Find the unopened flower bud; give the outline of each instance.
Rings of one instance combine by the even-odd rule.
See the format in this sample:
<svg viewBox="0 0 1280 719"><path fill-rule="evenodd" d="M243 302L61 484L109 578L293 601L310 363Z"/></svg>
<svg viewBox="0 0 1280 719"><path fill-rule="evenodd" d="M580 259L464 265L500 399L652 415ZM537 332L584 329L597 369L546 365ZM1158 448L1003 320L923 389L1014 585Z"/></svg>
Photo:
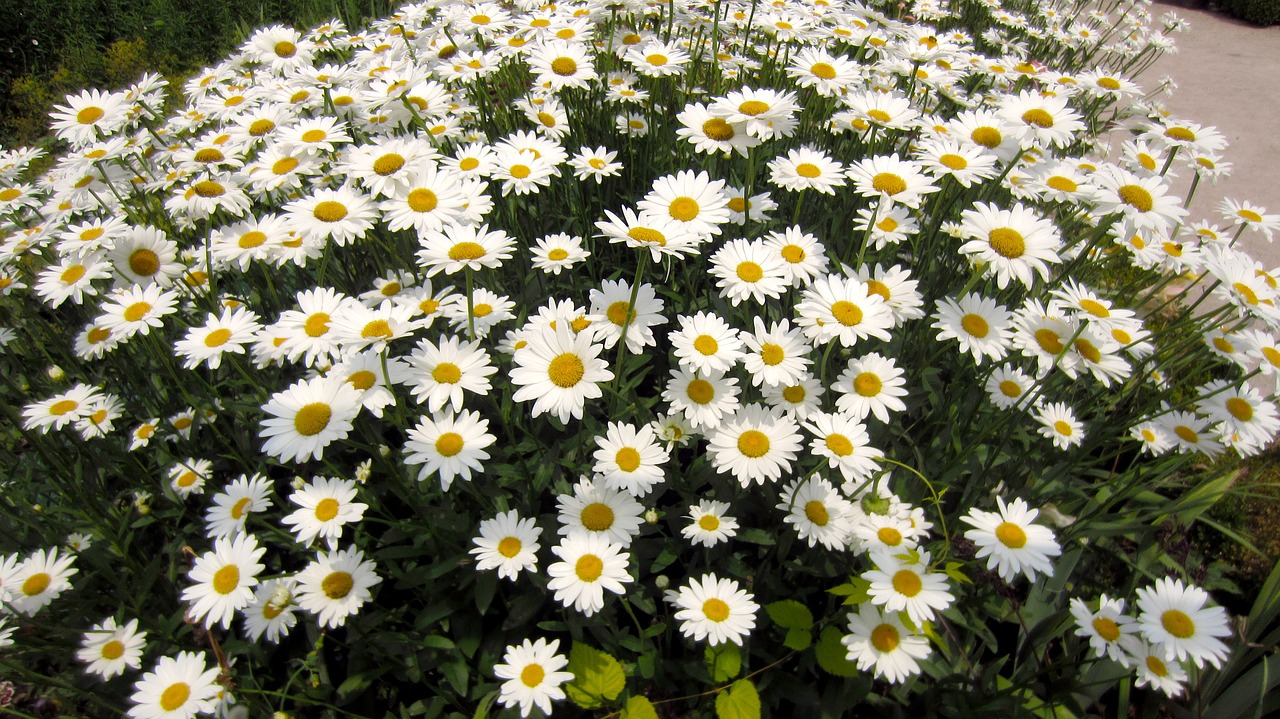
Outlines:
<svg viewBox="0 0 1280 719"><path fill-rule="evenodd" d="M654 583L657 588L661 590L665 590L670 584L669 578L665 575L657 575L654 580Z"/></svg>
<svg viewBox="0 0 1280 719"><path fill-rule="evenodd" d="M650 509L646 510L643 516L645 522L652 525L658 523L660 519L660 516L656 509Z"/></svg>
<svg viewBox="0 0 1280 719"><path fill-rule="evenodd" d="M65 379L66 375L64 370L59 365L52 365L47 368L46 373L49 379L56 382L59 382Z"/></svg>

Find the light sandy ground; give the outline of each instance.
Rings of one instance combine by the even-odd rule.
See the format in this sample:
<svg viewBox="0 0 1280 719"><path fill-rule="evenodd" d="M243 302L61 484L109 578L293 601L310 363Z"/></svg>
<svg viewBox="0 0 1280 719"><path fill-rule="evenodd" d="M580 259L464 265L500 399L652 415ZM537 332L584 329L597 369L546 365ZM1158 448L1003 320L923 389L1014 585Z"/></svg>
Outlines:
<svg viewBox="0 0 1280 719"><path fill-rule="evenodd" d="M1217 128L1230 143L1223 158L1234 165L1231 176L1213 185L1201 182L1190 205L1192 220L1216 218L1219 202L1224 196L1262 206L1272 214L1280 214L1280 26L1260 28L1240 22L1220 13L1183 8L1158 2L1150 8L1156 16L1170 10L1190 23L1190 30L1174 36L1178 53L1164 56L1137 79L1144 88L1154 88L1162 77L1171 76L1178 86L1165 104L1175 117ZM1246 232L1240 239L1247 251L1269 268L1280 266L1280 232L1272 245L1260 233ZM1183 171L1178 194L1183 197L1189 182L1188 172Z"/></svg>

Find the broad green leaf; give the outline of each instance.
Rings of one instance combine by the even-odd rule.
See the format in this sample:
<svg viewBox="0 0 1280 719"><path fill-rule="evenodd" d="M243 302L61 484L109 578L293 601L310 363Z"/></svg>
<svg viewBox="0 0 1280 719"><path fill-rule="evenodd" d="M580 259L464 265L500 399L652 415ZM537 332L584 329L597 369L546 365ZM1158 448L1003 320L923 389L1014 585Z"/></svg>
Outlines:
<svg viewBox="0 0 1280 719"><path fill-rule="evenodd" d="M771 533L759 528L754 528L738 532L736 539L749 543L770 546L776 544L776 537Z"/></svg>
<svg viewBox="0 0 1280 719"><path fill-rule="evenodd" d="M725 643L714 647L708 646L705 651L708 672L713 682L718 683L729 681L738 675L741 670L741 653L737 644Z"/></svg>
<svg viewBox="0 0 1280 719"><path fill-rule="evenodd" d="M852 577L849 582L830 589L828 592L836 595L845 597L842 605L851 606L855 606L870 600L869 592L870 586L870 582L860 577Z"/></svg>
<svg viewBox="0 0 1280 719"><path fill-rule="evenodd" d="M842 636L839 630L833 626L825 626L822 631L818 642L815 648L815 653L819 666L824 670L833 675L843 677L853 677L859 674L856 662L847 661L847 648L841 643Z"/></svg>
<svg viewBox="0 0 1280 719"><path fill-rule="evenodd" d="M807 630L813 626L813 616L809 609L800 602L793 600L783 600L769 604L765 608L767 613L774 622L783 628Z"/></svg>
<svg viewBox="0 0 1280 719"><path fill-rule="evenodd" d="M972 584L972 580L960 570L964 563L952 561L947 563L944 570L946 575L958 583L968 584Z"/></svg>
<svg viewBox="0 0 1280 719"><path fill-rule="evenodd" d="M566 694L571 701L584 708L595 708L617 698L625 686L626 676L620 664L613 656L576 641L570 650L569 663L565 670L574 674L574 679L565 685Z"/></svg>
<svg viewBox="0 0 1280 719"><path fill-rule="evenodd" d="M620 719L659 719L654 707L650 700L642 696L632 696L628 700L620 715Z"/></svg>
<svg viewBox="0 0 1280 719"><path fill-rule="evenodd" d="M784 646L794 650L800 651L809 647L812 643L812 637L811 630L805 629L793 628L788 631L783 642Z"/></svg>
<svg viewBox="0 0 1280 719"><path fill-rule="evenodd" d="M756 689L751 681L744 679L740 679L732 684L729 688L719 693L716 698L716 712L718 719L759 719L761 710L760 700Z"/></svg>

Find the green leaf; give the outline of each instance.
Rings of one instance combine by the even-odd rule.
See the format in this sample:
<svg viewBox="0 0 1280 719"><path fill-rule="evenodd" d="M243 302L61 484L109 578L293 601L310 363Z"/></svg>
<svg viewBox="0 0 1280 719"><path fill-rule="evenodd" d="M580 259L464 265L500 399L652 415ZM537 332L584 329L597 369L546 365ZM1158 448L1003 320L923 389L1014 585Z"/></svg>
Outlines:
<svg viewBox="0 0 1280 719"><path fill-rule="evenodd" d="M870 600L869 594L870 582L860 577L852 577L848 583L842 584L828 590L827 591L838 596L844 596L843 605L850 606L861 604Z"/></svg>
<svg viewBox="0 0 1280 719"><path fill-rule="evenodd" d="M812 643L812 635L810 630L794 628L789 630L784 638L783 645L794 650L801 651L809 647Z"/></svg>
<svg viewBox="0 0 1280 719"><path fill-rule="evenodd" d="M761 710L760 700L756 689L753 683L745 679L740 679L735 682L727 689L719 693L716 698L716 712L718 719L759 719Z"/></svg>
<svg viewBox="0 0 1280 719"><path fill-rule="evenodd" d="M705 653L708 671L713 682L718 683L729 681L738 675L741 670L741 650L736 644L725 643L714 647L710 646L706 648Z"/></svg>
<svg viewBox="0 0 1280 719"><path fill-rule="evenodd" d="M338 695L345 699L359 694L369 687L373 681L386 672L386 668L380 668L361 672L348 676L346 680L338 687Z"/></svg>
<svg viewBox="0 0 1280 719"><path fill-rule="evenodd" d="M744 531L740 531L736 536L739 541L768 546L776 545L776 537L771 533L759 528L752 528Z"/></svg>
<svg viewBox="0 0 1280 719"><path fill-rule="evenodd" d="M589 709L598 707L617 698L625 686L626 677L620 663L613 657L608 654L581 643L575 641L570 652L569 661L566 671L574 674L573 681L565 685L566 694L570 700L581 707Z"/></svg>
<svg viewBox="0 0 1280 719"><path fill-rule="evenodd" d="M621 712L620 719L659 719L652 703L646 698L642 696L632 696L628 700Z"/></svg>
<svg viewBox="0 0 1280 719"><path fill-rule="evenodd" d="M952 561L947 563L944 570L946 575L958 583L969 584L973 583L971 579L960 570L964 563Z"/></svg>
<svg viewBox="0 0 1280 719"><path fill-rule="evenodd" d="M847 660L847 648L841 643L842 636L839 630L832 626L826 626L822 631L818 642L815 648L815 653L819 666L828 673L842 677L853 677L859 674L856 662Z"/></svg>
<svg viewBox="0 0 1280 719"><path fill-rule="evenodd" d="M787 629L809 630L814 624L813 616L809 609L800 602L793 600L783 600L769 604L765 607L766 611L771 619L780 626Z"/></svg>
<svg viewBox="0 0 1280 719"><path fill-rule="evenodd" d="M460 695L466 695L467 689L468 666L464 662L460 661L447 663L440 666L440 670L454 690Z"/></svg>

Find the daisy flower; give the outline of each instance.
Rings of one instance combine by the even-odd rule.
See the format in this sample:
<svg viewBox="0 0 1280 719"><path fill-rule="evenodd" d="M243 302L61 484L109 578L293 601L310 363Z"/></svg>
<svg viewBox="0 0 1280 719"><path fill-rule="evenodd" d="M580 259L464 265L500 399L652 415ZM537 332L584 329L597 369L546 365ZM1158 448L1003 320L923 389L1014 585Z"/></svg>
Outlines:
<svg viewBox="0 0 1280 719"><path fill-rule="evenodd" d="M912 235L918 234L920 228L912 216L911 209L900 205L887 206L884 202L876 208L858 210L853 229L865 232L875 249L882 249L891 244L895 245L904 242Z"/></svg>
<svg viewBox="0 0 1280 719"><path fill-rule="evenodd" d="M317 378L310 380L300 380L284 391L275 393L262 409L267 416L262 422L259 434L264 440L263 451L270 456L286 461L299 462L322 457L325 448L331 443L345 438L352 429L352 423L360 409L360 391L349 383L335 378Z"/></svg>
<svg viewBox="0 0 1280 719"><path fill-rule="evenodd" d="M1013 582L1019 572L1025 574L1029 581L1035 582L1037 571L1052 577L1053 568L1050 558L1061 554L1061 550L1050 529L1033 523L1040 511L1030 509L1024 500L1018 498L1007 505L1002 497L997 497L999 512L987 512L974 508L960 520L975 528L965 532L965 537L978 546L977 559L988 557L987 568L995 570L1007 582Z"/></svg>
<svg viewBox="0 0 1280 719"><path fill-rule="evenodd" d="M138 669L141 665L141 658L145 643L147 632L138 632L138 620L134 619L120 627L113 616L93 626L91 630L84 634L80 648L76 653L77 658L86 664L85 672L96 675L105 680L124 673L127 668Z"/></svg>
<svg viewBox="0 0 1280 719"><path fill-rule="evenodd" d="M184 359L184 368L193 370L203 363L211 370L219 368L224 353L245 354L245 344L252 342L256 333L262 328L258 316L245 306L234 308L225 308L220 315L209 314L203 326L191 328L183 339L174 344L175 352Z"/></svg>
<svg viewBox="0 0 1280 719"><path fill-rule="evenodd" d="M490 230L487 224L478 226L449 224L440 231L427 231L420 240L424 248L417 253L418 264L431 278L442 271L453 275L465 269L476 271L485 268L499 268L503 261L510 258L516 240L501 230Z"/></svg>
<svg viewBox="0 0 1280 719"><path fill-rule="evenodd" d="M186 498L194 494L203 494L205 482L212 476L212 463L208 460L190 458L179 462L170 467L168 471L168 478L173 489L180 497Z"/></svg>
<svg viewBox="0 0 1280 719"><path fill-rule="evenodd" d="M604 146L599 146L593 149L586 147L581 147L576 155L569 160L569 165L574 171L575 178L582 181L593 180L598 184L602 184L605 177L617 177L623 169L622 163L616 161L617 151L610 150Z"/></svg>
<svg viewBox="0 0 1280 719"><path fill-rule="evenodd" d="M805 336L819 344L825 344L835 339L844 347L850 347L869 336L889 342L891 338L888 330L895 324L892 311L878 294L870 292L867 284L855 278L847 278L837 275L829 275L817 280L804 290L796 306L797 324L803 328Z"/></svg>
<svg viewBox="0 0 1280 719"><path fill-rule="evenodd" d="M526 57L530 69L536 74L535 83L554 91L564 88L586 88L598 76L593 66L586 46L579 42L568 42L555 38L535 47Z"/></svg>
<svg viewBox="0 0 1280 719"><path fill-rule="evenodd" d="M734 307L749 298L758 304L764 304L767 298L777 300L788 287L789 277L784 261L777 255L769 251L762 240L748 240L739 238L726 243L712 257L711 274L716 277L721 297L728 298Z"/></svg>
<svg viewBox="0 0 1280 719"><path fill-rule="evenodd" d="M815 236L802 230L799 226L791 226L781 232L771 231L764 236L765 247L782 258L789 282L792 287L804 287L809 285L813 280L827 272L828 263L825 246L820 243Z"/></svg>
<svg viewBox="0 0 1280 719"><path fill-rule="evenodd" d="M475 556L477 571L497 570L499 577L515 581L522 570L535 572L537 565L537 553L540 547L538 541L542 532L533 518L521 518L514 509L480 522L479 535L472 540L476 546L468 551Z"/></svg>
<svg viewBox="0 0 1280 719"><path fill-rule="evenodd" d="M927 659L932 652L928 639L906 629L897 612L883 611L870 602L864 602L857 613L849 613L848 633L840 640L847 649L846 661L857 662L859 670L871 669L875 677L894 683L901 683L911 676L920 673L919 661Z"/></svg>
<svg viewBox="0 0 1280 719"><path fill-rule="evenodd" d="M1075 635L1087 639L1097 658L1109 658L1127 667L1132 658L1124 649L1140 630L1133 618L1123 614L1126 600L1109 598L1106 594L1101 594L1097 611L1090 609L1084 600L1072 597L1070 604L1070 611L1077 624Z"/></svg>
<svg viewBox="0 0 1280 719"><path fill-rule="evenodd" d="M730 416L738 410L738 380L718 371L703 373L690 372L684 369L671 369L671 378L664 389L662 397L670 406L672 411L681 412L694 429L711 429L719 426L725 417Z"/></svg>
<svg viewBox="0 0 1280 719"><path fill-rule="evenodd" d="M232 481L225 490L213 496L213 505L207 510L205 519L208 537L215 540L245 531L246 520L250 514L270 509L273 505L269 495L271 488L271 481L263 475L256 473L251 476L243 475Z"/></svg>
<svg viewBox="0 0 1280 719"><path fill-rule="evenodd" d="M785 488L775 509L786 513L783 523L795 526L799 539L807 541L809 547L813 547L820 543L829 550L845 550L852 528L854 513L853 506L839 495L834 486L824 479L815 475L809 477L796 479Z"/></svg>
<svg viewBox="0 0 1280 719"><path fill-rule="evenodd" d="M748 350L744 355L744 366L750 374L753 386L795 385L808 375L808 367L813 363L807 356L812 349L804 341L800 327L792 329L788 320L784 319L767 327L759 316L754 316L754 333L743 332L740 336Z"/></svg>
<svg viewBox="0 0 1280 719"><path fill-rule="evenodd" d="M712 647L726 642L741 645L755 627L755 615L760 607L753 600L753 595L740 588L735 580L718 578L713 572L691 580L679 589L673 603L679 608L674 617L681 622L680 630L683 636L690 637L696 641L706 640Z"/></svg>
<svg viewBox="0 0 1280 719"><path fill-rule="evenodd" d="M676 317L681 329L670 332L668 339L681 366L691 372L729 371L743 356L743 343L737 330L716 314L700 312L691 317L683 315Z"/></svg>
<svg viewBox="0 0 1280 719"><path fill-rule="evenodd" d="M257 575L266 567L258 562L266 551L266 547L259 547L256 537L251 534L239 534L229 538L225 537L215 540L214 550L198 557L188 575L193 584L183 591L182 600L191 604L188 614L194 623L202 620L206 629L218 624L228 630L236 611L245 607L253 598L252 588L258 584Z"/></svg>
<svg viewBox="0 0 1280 719"><path fill-rule="evenodd" d="M764 141L792 136L799 123L796 117L799 107L795 93L778 91L770 88L758 88L744 87L740 90L729 92L726 96L716 99L709 109L713 115L720 117L728 123L745 123L746 131Z"/></svg>
<svg viewBox="0 0 1280 719"><path fill-rule="evenodd" d="M287 636L297 620L295 609L297 605L292 601L295 582L293 578L279 578L261 582L255 591L254 598L243 610L246 637L256 642L265 634L269 642L278 643L282 637Z"/></svg>
<svg viewBox="0 0 1280 719"><path fill-rule="evenodd" d="M535 706L548 716L552 713L551 702L563 700L566 696L560 685L575 678L571 672L560 671L569 663L563 655L557 653L559 640L553 640L549 643L540 637L535 643L526 638L521 645L507 645L502 662L494 666L494 675L503 681L498 698L503 707L509 708L519 705L521 717L528 717Z"/></svg>
<svg viewBox="0 0 1280 719"><path fill-rule="evenodd" d="M1119 214L1137 230L1148 229L1162 230L1171 228L1180 222L1188 213L1178 197L1169 194L1165 179L1159 176L1142 177L1118 168L1108 167L1094 174L1091 179L1096 189L1094 201L1095 211L1100 215Z"/></svg>
<svg viewBox="0 0 1280 719"><path fill-rule="evenodd" d="M316 538L323 538L333 550L336 546L345 524L359 522L369 505L352 501L357 497L356 481L336 478L316 477L290 495L290 501L300 507L280 521L295 534L295 540L309 548Z"/></svg>
<svg viewBox="0 0 1280 719"><path fill-rule="evenodd" d="M34 287L36 293L51 307L56 308L69 299L76 305L82 304L86 296L96 296L100 292L91 282L111 277L112 273L111 264L97 257L91 255L86 257L77 257L65 256L57 263L42 270Z"/></svg>
<svg viewBox="0 0 1280 719"><path fill-rule="evenodd" d="M1155 419L1157 424L1173 442L1178 452L1183 453L1201 452L1210 457L1214 457L1223 451L1223 445L1211 436L1209 428L1211 421L1192 412L1174 411L1167 411ZM1169 409L1162 404L1162 411Z"/></svg>
<svg viewBox="0 0 1280 719"><path fill-rule="evenodd" d="M1147 686L1157 689L1169 697L1177 697L1184 692L1187 679L1186 671L1181 665L1170 660L1158 646L1153 646L1141 640L1126 643L1125 648L1129 655L1126 665L1135 667L1136 671L1135 686L1141 688Z"/></svg>
<svg viewBox="0 0 1280 719"><path fill-rule="evenodd" d="M1227 437L1239 436L1242 444L1263 447L1269 445L1280 428L1280 422L1275 405L1265 400L1257 389L1247 384L1232 387L1224 380L1215 380L1198 388L1201 398L1196 409L1213 421L1222 423L1222 436Z"/></svg>
<svg viewBox="0 0 1280 719"><path fill-rule="evenodd" d="M389 300L383 300L377 307L368 307L358 301L344 304L330 319L332 338L347 355L365 351L381 353L388 343L410 334L416 327L413 317L416 313L415 308Z"/></svg>
<svg viewBox="0 0 1280 719"><path fill-rule="evenodd" d="M859 421L872 414L883 423L889 423L889 413L905 411L906 406L901 398L906 396L904 371L896 366L894 360L873 352L860 358L851 359L832 387L833 391L840 393L836 403L839 411L851 413Z"/></svg>
<svg viewBox="0 0 1280 719"><path fill-rule="evenodd" d="M583 248L581 238L562 233L556 233L538 239L529 250L534 258L532 263L533 267L551 275L558 276L562 270L570 268L587 259L592 254Z"/></svg>
<svg viewBox="0 0 1280 719"><path fill-rule="evenodd" d="M801 87L812 87L818 94L828 97L839 97L862 78L862 70L860 65L846 57L831 55L821 48L813 47L803 47L787 68L787 73Z"/></svg>
<svg viewBox="0 0 1280 719"><path fill-rule="evenodd" d="M28 405L23 410L23 428L28 430L39 429L43 434L51 430L61 429L67 425L84 418L91 412L90 408L94 402L102 397L101 389L82 383L78 383L66 392L59 393L45 400Z"/></svg>
<svg viewBox="0 0 1280 719"><path fill-rule="evenodd" d="M346 618L355 614L372 596L370 588L382 581L375 572L376 566L372 560L365 560L362 551L353 547L343 550L318 553L317 558L296 576L297 588L295 596L299 606L316 615L321 626L335 628L345 624Z"/></svg>
<svg viewBox="0 0 1280 719"><path fill-rule="evenodd" d="M512 398L518 402L534 401L533 417L552 411L563 424L571 418L582 419L586 399L597 399L604 394L598 383L611 381L614 376L599 357L602 347L592 342L588 332L573 334L572 329L562 325L553 330L549 328L531 336L528 345L516 351L513 357L515 365L511 371L511 381L519 387Z"/></svg>
<svg viewBox="0 0 1280 719"><path fill-rule="evenodd" d="M1198 587L1185 585L1182 581L1164 577L1153 586L1137 589L1138 626L1141 633L1154 647L1163 650L1166 661L1189 660L1201 668L1206 661L1217 669L1226 660L1229 650L1220 637L1227 637L1233 634L1225 609L1218 607L1206 607L1209 597L1208 593Z"/></svg>
<svg viewBox="0 0 1280 719"><path fill-rule="evenodd" d="M636 249L648 249L655 263L667 256L676 256L696 253L702 240L699 236L689 232L679 222L666 216L649 213L637 213L630 208L623 208L623 216L619 217L610 211L605 210L606 220L594 223L601 232L599 236L609 238L611 244L623 244Z"/></svg>
<svg viewBox="0 0 1280 719"><path fill-rule="evenodd" d="M562 535L581 534L598 534L625 549L640 532L644 508L627 492L607 487L601 482L584 478L575 485L573 494L562 494L557 497L559 527L558 533Z"/></svg>
<svg viewBox="0 0 1280 719"><path fill-rule="evenodd" d="M651 191L636 206L643 212L671 219L687 232L694 235L705 236L720 234L720 225L729 221L728 199L724 192L725 181L721 180L711 180L707 172L680 171L675 175L663 176L654 181Z"/></svg>
<svg viewBox="0 0 1280 719"><path fill-rule="evenodd" d="M430 417L423 416L416 426L408 431L404 461L408 466L423 465L417 476L419 482L434 474L439 474L442 489L447 492L456 476L470 482L473 471L483 472L482 462L490 458L489 453L484 450L496 441L496 437L488 432L489 422L476 412L466 411L456 416L451 412L435 413Z"/></svg>
<svg viewBox="0 0 1280 719"><path fill-rule="evenodd" d="M461 192L460 177L446 169L437 169L436 163L424 163L421 169L406 178L402 186L396 187L392 196L378 205L383 221L392 232L411 229L420 236L425 235L431 236L463 220L465 200Z"/></svg>
<svg viewBox="0 0 1280 719"><path fill-rule="evenodd" d="M838 469L845 480L846 485L866 478L879 468L877 460L884 456L881 451L869 445L870 439L865 425L856 417L843 413L829 414L815 411L809 415L803 426L816 437L809 445L811 452L818 457L826 459L829 468Z"/></svg>
<svg viewBox="0 0 1280 719"><path fill-rule="evenodd" d="M730 503L703 499L696 505L692 505L686 517L692 521L681 529L681 534L692 543L709 548L736 536L738 525L736 518L724 514L730 507Z"/></svg>
<svg viewBox="0 0 1280 719"><path fill-rule="evenodd" d="M822 396L826 391L820 379L807 373L795 384L768 386L764 387L762 392L764 400L769 406L778 409L799 420L803 420L819 410Z"/></svg>
<svg viewBox="0 0 1280 719"><path fill-rule="evenodd" d="M1038 145L1047 146L1051 144L1062 149L1076 140L1076 134L1086 129L1080 115L1069 108L1067 97L1047 96L1027 89L1016 95L1007 95L1002 99L999 111L1001 117L1009 124L1020 139L1023 149Z"/></svg>
<svg viewBox="0 0 1280 719"><path fill-rule="evenodd" d="M986 381L985 389L991 401L1000 409L1008 409L1017 405L1033 384L1033 379L1018 368L1008 365L1003 365L995 369Z"/></svg>
<svg viewBox="0 0 1280 719"><path fill-rule="evenodd" d="M339 246L344 246L357 239L361 239L372 228L379 210L367 197L346 185L337 189L319 189L313 195L289 202L284 208L286 221L291 229L298 234L318 239L331 239Z"/></svg>
<svg viewBox="0 0 1280 719"><path fill-rule="evenodd" d="M680 48L678 44L666 42L653 38L641 46L634 46L627 49L623 58L633 66L638 73L650 77L661 77L683 73L691 55Z"/></svg>
<svg viewBox="0 0 1280 719"><path fill-rule="evenodd" d="M621 338L625 326L627 350L634 354L642 354L645 347L656 344L652 327L667 323L667 318L663 315L664 303L657 295L653 285L647 283L641 284L635 294L634 306L631 301L632 287L627 280L605 280L599 290L593 289L589 294L590 312L585 319L592 321L596 339L603 343L604 348L612 348Z"/></svg>
<svg viewBox="0 0 1280 719"><path fill-rule="evenodd" d="M951 138L937 138L925 142L916 152L916 158L927 172L939 179L950 177L967 189L977 182L995 177L998 173L995 163L996 159L993 155L983 152L979 147L962 144L959 140Z"/></svg>
<svg viewBox="0 0 1280 719"><path fill-rule="evenodd" d="M939 330L936 340L940 341L954 339L959 342L961 352L971 354L975 362L980 366L987 357L995 361L1001 361L1008 352L1011 339L1012 313L992 299L983 297L975 293L967 293L957 301L949 297L938 300L932 328Z"/></svg>
<svg viewBox="0 0 1280 719"><path fill-rule="evenodd" d="M161 657L152 671L148 672L135 684L131 700L134 704L126 714L133 719L191 719L198 714L213 714L215 709L215 699L222 687L216 682L221 671L218 666L208 667L204 653L181 652L175 657Z"/></svg>
<svg viewBox="0 0 1280 719"><path fill-rule="evenodd" d="M939 191L938 187L931 184L929 177L922 173L919 163L902 160L896 153L890 156L878 156L854 163L845 172L854 183L856 192L861 196L876 199L887 198L889 205L901 204L914 209L919 207L925 195Z"/></svg>
<svg viewBox="0 0 1280 719"><path fill-rule="evenodd" d="M694 146L695 151L707 154L728 154L736 152L745 158L748 154L749 149L760 144L761 139L747 132L745 121L731 124L722 117L716 116L702 103L692 103L675 117L681 125L676 131L676 135Z"/></svg>
<svg viewBox="0 0 1280 719"><path fill-rule="evenodd" d="M862 578L871 584L868 593L872 603L891 612L905 611L917 625L930 621L935 613L947 609L954 601L954 596L949 592L945 576L928 571L930 556L928 552L912 552L903 556L881 551L870 555L876 568L863 574Z"/></svg>
<svg viewBox="0 0 1280 719"><path fill-rule="evenodd" d="M468 342L456 336L444 335L436 345L425 339L421 340L408 360L410 370L408 379L412 384L411 393L419 403L425 402L430 412L438 412L448 406L455 412L462 411L465 393L485 395L491 391L490 376L497 372L487 352L481 348L478 342Z"/></svg>
<svg viewBox="0 0 1280 719"><path fill-rule="evenodd" d="M664 471L662 467L670 458L668 451L659 445L651 427L645 425L638 428L628 424L610 422L605 436L594 438L599 449L592 454L595 460L593 471L598 479L602 479L608 488L626 491L636 497L643 497L664 480Z"/></svg>
<svg viewBox="0 0 1280 719"><path fill-rule="evenodd" d="M7 590L9 596L8 602L15 612L31 616L60 596L62 592L71 589L69 578L77 573L78 569L71 566L75 559L74 555L59 555L57 546L47 550L40 548L14 567L11 579L4 581L5 577L0 577L0 601Z"/></svg>
<svg viewBox="0 0 1280 719"><path fill-rule="evenodd" d="M1051 439L1058 449L1066 450L1072 447L1081 445L1085 437L1083 425L1075 416L1074 411L1067 403L1046 403L1037 411L1035 419L1042 425L1037 431L1047 439Z"/></svg>
<svg viewBox="0 0 1280 719"><path fill-rule="evenodd" d="M834 195L836 187L843 187L846 183L844 175L845 169L842 163L832 159L824 152L805 146L788 151L785 157L776 157L768 163L771 183L779 187L793 191L801 191L811 189L826 195Z"/></svg>
<svg viewBox="0 0 1280 719"><path fill-rule="evenodd" d="M107 330L120 341L124 341L139 333L145 335L149 334L152 328L163 328L163 317L176 312L178 296L173 290L165 290L158 285L152 284L144 288L136 284L128 288L119 290L108 296L101 306L102 313L95 321L96 325Z"/></svg>
<svg viewBox="0 0 1280 719"><path fill-rule="evenodd" d="M1229 198L1224 198L1219 205L1220 215L1228 222L1264 233L1269 243L1273 238L1273 231L1280 228L1280 214L1266 214L1266 209L1247 202L1242 202Z"/></svg>
<svg viewBox="0 0 1280 719"><path fill-rule="evenodd" d="M709 445L707 451L717 472L732 474L745 489L753 483L763 484L767 481L776 481L791 470L801 443L796 422L788 416L756 404L744 406L708 434Z"/></svg>
<svg viewBox="0 0 1280 719"><path fill-rule="evenodd" d="M551 579L547 586L554 592L555 599L565 606L572 607L588 618L604 607L604 590L619 594L625 593L624 584L633 581L627 569L630 557L621 545L611 543L605 534L581 532L568 535L552 551L560 560L549 565L547 572Z"/></svg>
<svg viewBox="0 0 1280 719"><path fill-rule="evenodd" d="M1033 285L1035 273L1047 281L1049 273L1048 264L1061 262L1057 252L1061 245L1060 234L1051 221L1040 217L1032 210L1017 203L1012 210L1003 210L990 203L977 202L972 209L963 211L961 230L968 241L958 249L961 254L969 255L972 261L983 263L996 277L998 287L1003 290L1013 278L1029 288Z"/></svg>

